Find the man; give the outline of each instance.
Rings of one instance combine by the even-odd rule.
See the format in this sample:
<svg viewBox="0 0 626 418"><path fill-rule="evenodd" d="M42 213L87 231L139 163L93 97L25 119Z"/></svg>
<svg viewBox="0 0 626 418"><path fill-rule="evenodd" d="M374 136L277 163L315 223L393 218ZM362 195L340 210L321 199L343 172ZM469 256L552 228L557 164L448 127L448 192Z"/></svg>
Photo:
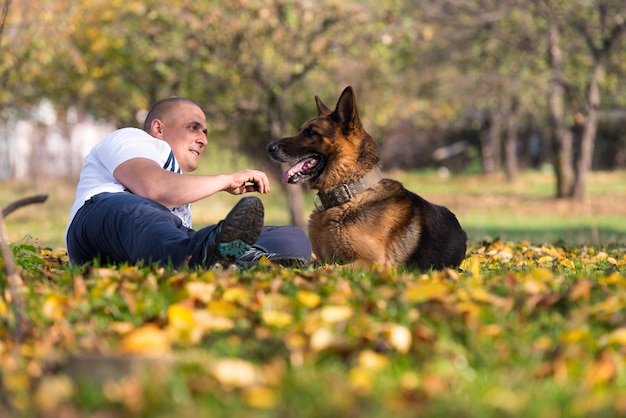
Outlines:
<svg viewBox="0 0 626 418"><path fill-rule="evenodd" d="M284 265L307 266L311 257L311 245L303 230L292 226L263 227L264 208L259 198L251 196L243 197L221 222L196 231L192 229L190 204L221 191L237 195L253 192L265 194L270 192L269 180L264 172L248 169L229 174L210 176L190 175L198 166L199 158L207 143L206 116L197 103L185 98L169 98L156 103L147 115L142 131L136 128L124 128L111 133L92 149L85 159L77 189L76 199L71 210L65 237L70 260L79 265L98 259L104 262L129 263L145 262L178 267L186 266L209 268L218 263L225 265L233 263L241 267L253 266L262 256Z"/></svg>

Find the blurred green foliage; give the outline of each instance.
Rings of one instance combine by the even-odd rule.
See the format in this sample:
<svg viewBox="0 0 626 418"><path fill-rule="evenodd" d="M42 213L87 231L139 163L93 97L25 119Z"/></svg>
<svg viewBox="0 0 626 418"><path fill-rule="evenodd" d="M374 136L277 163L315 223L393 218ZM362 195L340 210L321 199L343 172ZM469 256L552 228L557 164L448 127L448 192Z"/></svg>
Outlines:
<svg viewBox="0 0 626 418"><path fill-rule="evenodd" d="M417 126L455 125L486 108L506 108L512 96L519 100L523 114L533 115L542 124L546 123L546 88L551 76L546 60L546 29L551 23L562 27L562 48L566 58L566 78L571 99L567 113L572 123L581 108L592 58L583 45L601 42L607 21L623 19L626 7L620 0L605 0L591 4L584 1L557 1L550 4L553 15L545 15L537 5L543 3L489 0L464 2L395 0L390 2L329 0L314 3L300 0L245 1L133 0L11 0L0 42L0 79L4 87L0 93L0 114L32 105L45 96L63 113L72 105L118 125L137 125L137 114L159 99L173 95L189 97L204 105L213 133L228 133L230 138L238 138L244 144L266 143L268 138L290 131L311 115L313 94L332 102L346 85L354 85L371 132L377 133L399 118L411 118ZM624 103L625 50L618 46L610 58L601 86L606 108Z"/></svg>

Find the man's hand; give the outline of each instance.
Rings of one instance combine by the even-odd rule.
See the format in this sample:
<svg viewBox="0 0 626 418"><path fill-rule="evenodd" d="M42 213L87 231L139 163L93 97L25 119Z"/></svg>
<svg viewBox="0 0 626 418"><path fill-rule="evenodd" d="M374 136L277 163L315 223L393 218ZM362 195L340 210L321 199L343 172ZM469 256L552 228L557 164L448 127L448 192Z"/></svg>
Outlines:
<svg viewBox="0 0 626 418"><path fill-rule="evenodd" d="M230 174L230 186L224 190L235 195L240 195L245 193L254 192L265 194L269 193L270 191L269 181L267 176L264 172L256 170L247 169Z"/></svg>

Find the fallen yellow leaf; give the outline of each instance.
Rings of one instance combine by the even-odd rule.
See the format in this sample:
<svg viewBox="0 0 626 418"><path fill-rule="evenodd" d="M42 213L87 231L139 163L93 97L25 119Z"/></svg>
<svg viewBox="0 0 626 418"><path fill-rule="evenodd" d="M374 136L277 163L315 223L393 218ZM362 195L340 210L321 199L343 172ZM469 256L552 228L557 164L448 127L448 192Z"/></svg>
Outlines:
<svg viewBox="0 0 626 418"><path fill-rule="evenodd" d="M228 317L233 317L239 312L239 308L234 304L230 302L223 300L211 300L208 305L207 308L211 313L217 316Z"/></svg>
<svg viewBox="0 0 626 418"><path fill-rule="evenodd" d="M63 319L65 315L64 313L68 305L68 301L67 297L63 296L56 295L52 295L47 297L44 303L43 308L43 314L47 317L51 319L58 320Z"/></svg>
<svg viewBox="0 0 626 418"><path fill-rule="evenodd" d="M602 384L604 384L611 380L616 374L616 366L613 354L610 350L604 350L600 355L596 361L595 361L587 368L584 379L584 387L589 388Z"/></svg>
<svg viewBox="0 0 626 418"><path fill-rule="evenodd" d="M547 285L543 281L534 279L530 278L532 279L527 280L523 283L523 287L525 292L532 295L536 295L547 291L548 289Z"/></svg>
<svg viewBox="0 0 626 418"><path fill-rule="evenodd" d="M68 377L64 375L59 375L57 376L46 377L38 384L35 396L35 400L38 406L42 408L45 411L50 411L67 401L74 395L74 386L72 380Z"/></svg>
<svg viewBox="0 0 626 418"><path fill-rule="evenodd" d="M387 339L389 345L399 352L402 353L406 353L410 350L412 343L412 335L409 329L403 325L388 323L383 325Z"/></svg>
<svg viewBox="0 0 626 418"><path fill-rule="evenodd" d="M435 281L419 281L413 285L404 292L404 297L407 301L412 302L419 303L435 299L440 299L450 293L451 287L448 283Z"/></svg>
<svg viewBox="0 0 626 418"><path fill-rule="evenodd" d="M224 358L218 360L211 368L212 375L224 386L241 388L253 386L258 383L258 376L256 367L252 363L245 360L232 358Z"/></svg>
<svg viewBox="0 0 626 418"><path fill-rule="evenodd" d="M473 300L480 302L489 303L494 295L493 295L483 288L481 287L473 287L469 289L468 290Z"/></svg>
<svg viewBox="0 0 626 418"><path fill-rule="evenodd" d="M538 264L548 264L552 262L553 261L553 257L549 256L542 256L544 257L540 257L537 261Z"/></svg>
<svg viewBox="0 0 626 418"><path fill-rule="evenodd" d="M471 256L466 258L461 262L460 269L464 271L469 271L474 279L477 279L481 277L480 271L481 269L480 264L482 259L478 256Z"/></svg>
<svg viewBox="0 0 626 418"><path fill-rule="evenodd" d="M348 380L353 389L358 391L364 394L369 394L372 390L374 382L375 373L371 370L362 366L356 366L348 371Z"/></svg>
<svg viewBox="0 0 626 418"><path fill-rule="evenodd" d="M299 290L296 295L298 301L303 305L309 308L314 308L318 306L321 302L321 297L317 294L313 292L309 291Z"/></svg>
<svg viewBox="0 0 626 418"><path fill-rule="evenodd" d="M212 298L216 288L216 285L213 283L209 283L197 281L187 283L186 288L188 293L191 298L199 300L205 303L209 303Z"/></svg>
<svg viewBox="0 0 626 418"><path fill-rule="evenodd" d="M271 309L284 310L289 309L292 305L292 300L288 297L282 294L278 293L271 293L269 294L265 294L262 299L262 303L263 309Z"/></svg>
<svg viewBox="0 0 626 418"><path fill-rule="evenodd" d="M337 341L337 338L329 328L322 327L315 330L312 334L309 341L310 346L313 351L322 351L332 346L335 341Z"/></svg>
<svg viewBox="0 0 626 418"><path fill-rule="evenodd" d="M408 371L404 372L400 378L400 385L402 389L408 391L412 391L418 388L420 383L420 378L418 374L414 371Z"/></svg>
<svg viewBox="0 0 626 418"><path fill-rule="evenodd" d="M329 305L321 308L321 317L323 321L330 323L334 323L344 321L350 318L353 314L353 310L350 306L336 305Z"/></svg>
<svg viewBox="0 0 626 418"><path fill-rule="evenodd" d="M572 301L582 300L587 301L589 300L592 286L592 284L589 280L585 279L581 279L576 282L569 293L569 299Z"/></svg>
<svg viewBox="0 0 626 418"><path fill-rule="evenodd" d="M561 341L564 343L574 343L580 341L586 337L589 334L587 330L577 328L564 332L561 336Z"/></svg>
<svg viewBox="0 0 626 418"><path fill-rule="evenodd" d="M121 347L123 351L131 353L149 353L166 352L170 350L170 342L165 331L152 324L148 324L134 330L124 337L121 342Z"/></svg>
<svg viewBox="0 0 626 418"><path fill-rule="evenodd" d="M623 305L621 301L616 297L614 295L610 295L604 300L596 303L590 307L590 313L595 314L603 315L607 317L623 309Z"/></svg>
<svg viewBox="0 0 626 418"><path fill-rule="evenodd" d="M470 287L468 291L474 301L489 304L503 309L507 311L511 310L514 305L514 300L511 298L506 298L498 296L489 292L481 287Z"/></svg>
<svg viewBox="0 0 626 418"><path fill-rule="evenodd" d="M598 252L595 256L594 255L591 259L592 262L598 262L606 260L608 258L608 254L606 252L600 251L602 252Z"/></svg>
<svg viewBox="0 0 626 418"><path fill-rule="evenodd" d="M114 322L109 325L109 330L121 335L126 334L132 331L135 327L133 323L126 321L117 321L119 322Z"/></svg>
<svg viewBox="0 0 626 418"><path fill-rule="evenodd" d="M626 346L626 327L622 327L622 328L617 329L610 333L608 337L608 342L611 343L615 343L624 346Z"/></svg>
<svg viewBox="0 0 626 418"><path fill-rule="evenodd" d="M265 323L271 326L279 328L285 327L289 325L293 322L293 318L291 314L282 311L276 310L266 310L262 312L262 318Z"/></svg>
<svg viewBox="0 0 626 418"><path fill-rule="evenodd" d="M194 317L193 312L190 308L178 304L174 304L169 307L167 311L168 322L170 326L181 329L188 329L194 327Z"/></svg>
<svg viewBox="0 0 626 418"><path fill-rule="evenodd" d="M232 329L234 326L234 322L229 318L221 316L214 315L207 310L195 310L193 314L195 323L203 332L210 331L224 331Z"/></svg>
<svg viewBox="0 0 626 418"><path fill-rule="evenodd" d="M243 393L244 401L250 406L256 408L263 409L267 409L272 408L276 406L278 397L276 393L273 389L267 387L259 386L256 386L245 389ZM267 260L267 259L264 255L263 258ZM269 263L269 259L267 262Z"/></svg>
<svg viewBox="0 0 626 418"><path fill-rule="evenodd" d="M169 307L167 312L168 320L168 326L167 330L172 341L185 344L192 343L194 344L199 342L202 336L202 329L196 325L194 311L188 307L178 304L174 304Z"/></svg>
<svg viewBox="0 0 626 418"><path fill-rule="evenodd" d="M605 276L598 279L598 284L604 285L608 285L617 284L626 285L626 280L619 272L615 272L607 276Z"/></svg>
<svg viewBox="0 0 626 418"><path fill-rule="evenodd" d="M359 353L358 361L359 365L365 368L373 370L379 370L384 368L389 365L389 358L382 354L376 352L372 350L364 350Z"/></svg>
<svg viewBox="0 0 626 418"><path fill-rule="evenodd" d="M235 286L233 287L227 288L224 292L222 297L224 301L238 303L239 305L246 306L248 305L251 299L251 295L249 290L241 286Z"/></svg>
<svg viewBox="0 0 626 418"><path fill-rule="evenodd" d="M489 325L485 325L480 328L479 332L483 335L491 337L496 337L502 334L502 328L500 325L496 324L487 324Z"/></svg>

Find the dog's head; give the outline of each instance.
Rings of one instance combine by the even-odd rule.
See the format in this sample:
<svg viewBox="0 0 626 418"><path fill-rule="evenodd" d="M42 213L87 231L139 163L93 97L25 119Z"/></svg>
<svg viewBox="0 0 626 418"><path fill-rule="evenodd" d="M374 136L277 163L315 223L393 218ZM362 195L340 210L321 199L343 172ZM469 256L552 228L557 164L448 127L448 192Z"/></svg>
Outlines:
<svg viewBox="0 0 626 418"><path fill-rule="evenodd" d="M376 143L363 128L358 113L353 87L348 86L343 91L337 103L335 110L331 111L316 95L315 99L318 112L318 116L304 123L295 136L282 138L269 144L267 148L271 157L278 162L288 163L292 166L283 174L283 183L308 184L313 188L323 190L334 186L352 177L357 177L369 171L378 161L378 156Z"/></svg>

